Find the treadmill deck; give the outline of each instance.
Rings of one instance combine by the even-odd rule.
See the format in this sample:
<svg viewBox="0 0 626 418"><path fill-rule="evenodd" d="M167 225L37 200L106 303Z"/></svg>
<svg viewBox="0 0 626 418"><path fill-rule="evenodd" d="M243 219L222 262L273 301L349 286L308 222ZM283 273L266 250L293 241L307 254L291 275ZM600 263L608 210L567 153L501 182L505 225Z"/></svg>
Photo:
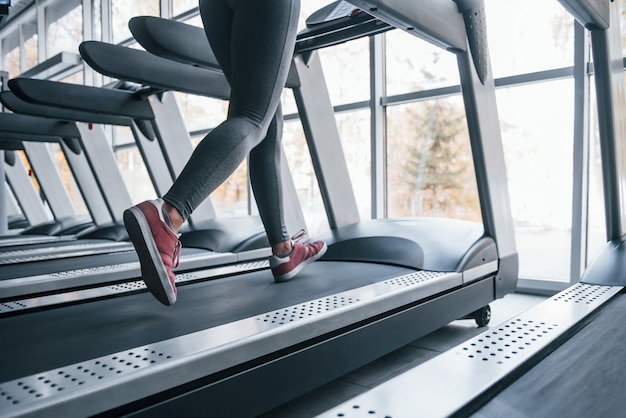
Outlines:
<svg viewBox="0 0 626 418"><path fill-rule="evenodd" d="M312 264L295 279L286 283L274 284L269 270L262 271L179 287L179 303L167 309L145 292L9 317L0 322L0 332L9 344L0 346L0 354L7 362L0 372L0 388L6 395L0 399L0 408L8 413L32 409L46 414L57 413L68 416L80 406L81 415L97 413L224 370L316 338L362 321L463 285L463 274L419 271L398 267L374 264L335 262L318 262Z"/></svg>

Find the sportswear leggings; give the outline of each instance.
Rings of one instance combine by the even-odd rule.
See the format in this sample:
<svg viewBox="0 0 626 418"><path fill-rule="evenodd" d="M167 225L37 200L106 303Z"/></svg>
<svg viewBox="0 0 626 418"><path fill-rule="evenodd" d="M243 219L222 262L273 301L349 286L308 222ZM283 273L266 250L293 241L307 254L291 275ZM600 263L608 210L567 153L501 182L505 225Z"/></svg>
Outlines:
<svg viewBox="0 0 626 418"><path fill-rule="evenodd" d="M215 55L231 87L231 93L227 120L214 129L199 143L185 167L170 189L163 198L177 209L186 221L197 206L213 192L239 165L249 154L249 173L252 187L262 221L271 246L290 239L284 220L282 201L280 166L281 162L281 144L283 121L280 106L280 96L285 84L293 54L301 0L200 0L199 9L207 37Z"/></svg>

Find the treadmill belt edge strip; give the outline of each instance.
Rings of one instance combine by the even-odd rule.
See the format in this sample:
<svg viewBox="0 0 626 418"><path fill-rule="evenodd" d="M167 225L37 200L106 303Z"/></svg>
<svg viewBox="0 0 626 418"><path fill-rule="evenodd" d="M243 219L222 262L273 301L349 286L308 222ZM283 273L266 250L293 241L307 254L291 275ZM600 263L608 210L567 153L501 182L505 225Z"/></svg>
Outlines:
<svg viewBox="0 0 626 418"><path fill-rule="evenodd" d="M578 323L624 289L619 286L600 286L579 283L509 320L500 324L416 367L374 388L319 415L323 418L338 417L361 417L366 411L374 411L378 416L407 417L419 416L444 417L470 414L472 407L467 407L494 388L506 378L563 336Z"/></svg>
<svg viewBox="0 0 626 418"><path fill-rule="evenodd" d="M80 411L80 416L96 414L227 369L237 365L334 331L369 318L438 294L462 285L462 273L418 271L346 291L195 332L73 364L6 382L0 384L0 409L9 415L44 414L70 417Z"/></svg>
<svg viewBox="0 0 626 418"><path fill-rule="evenodd" d="M143 280L137 280L100 287L64 293L31 298L14 301L0 302L0 318L9 314L21 313L30 309L39 309L54 306L61 304L83 302L93 299L108 297L130 292L146 290L146 286ZM207 279L214 277L269 268L269 260L258 260L243 263L218 266L201 270L195 271L176 273L176 284L179 285L183 283Z"/></svg>
<svg viewBox="0 0 626 418"><path fill-rule="evenodd" d="M30 294L62 290L74 287L82 287L125 280L138 279L141 275L138 261L116 264L107 264L98 266L31 276L0 279L0 294L3 300L26 296ZM269 253L269 249L260 249L236 253L226 253L203 251L181 255L179 267L175 269L175 273L185 270L213 267L219 264L225 264L248 261L266 257ZM135 261L136 256L132 253Z"/></svg>
<svg viewBox="0 0 626 418"><path fill-rule="evenodd" d="M107 252L115 252L130 251L134 249L131 244L127 242L83 242L69 241L69 245L57 246L52 246L40 248L30 248L18 250L6 251L0 251L0 264L7 264L51 259L61 257L68 257L93 254L97 254Z"/></svg>

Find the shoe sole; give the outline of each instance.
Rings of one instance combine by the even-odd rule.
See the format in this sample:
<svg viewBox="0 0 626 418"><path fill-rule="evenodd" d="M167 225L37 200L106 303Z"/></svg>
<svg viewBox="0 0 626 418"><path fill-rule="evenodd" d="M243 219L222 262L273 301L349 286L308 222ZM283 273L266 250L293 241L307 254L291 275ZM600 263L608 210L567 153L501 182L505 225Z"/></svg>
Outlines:
<svg viewBox="0 0 626 418"><path fill-rule="evenodd" d="M327 250L327 246L325 242L323 247L316 255L305 260L290 272L280 276L274 278L276 283L282 283L290 280L294 277L307 265L317 260L323 256Z"/></svg>
<svg viewBox="0 0 626 418"><path fill-rule="evenodd" d="M143 280L149 290L158 301L167 306L173 305L176 301L176 293L174 288L170 281L168 274L155 243L147 220L142 211L136 207L132 207L124 212L123 217L124 223L131 241L138 255Z"/></svg>

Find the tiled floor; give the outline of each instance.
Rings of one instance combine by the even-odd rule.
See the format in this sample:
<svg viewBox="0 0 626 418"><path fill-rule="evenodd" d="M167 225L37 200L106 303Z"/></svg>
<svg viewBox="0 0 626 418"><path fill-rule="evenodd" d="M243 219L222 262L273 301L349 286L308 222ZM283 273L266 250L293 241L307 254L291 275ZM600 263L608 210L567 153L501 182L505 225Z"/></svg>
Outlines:
<svg viewBox="0 0 626 418"><path fill-rule="evenodd" d="M312 417L372 388L397 375L449 349L478 334L484 332L486 328L478 328L473 320L458 320L401 348L379 359L317 389L295 400L264 414L263 418L288 418ZM510 294L491 303L492 317L489 327L493 327L523 312L541 301L545 300L545 296L539 296L520 294Z"/></svg>

